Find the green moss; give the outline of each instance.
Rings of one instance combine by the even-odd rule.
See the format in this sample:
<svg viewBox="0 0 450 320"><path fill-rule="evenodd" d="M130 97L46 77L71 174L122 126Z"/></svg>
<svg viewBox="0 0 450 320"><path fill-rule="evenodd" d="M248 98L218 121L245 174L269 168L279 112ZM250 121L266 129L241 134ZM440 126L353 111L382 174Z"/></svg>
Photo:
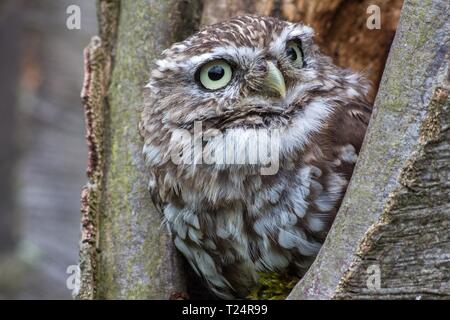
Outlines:
<svg viewBox="0 0 450 320"><path fill-rule="evenodd" d="M141 153L142 143L138 130L138 123L140 119L140 108L143 102L143 88L149 77L152 61L167 47L181 36L179 29L185 33L192 32L181 18L190 16L189 12L179 12L180 1L172 0L158 0L152 1L139 0L135 1L121 1L120 6L120 14L117 35L117 42L113 45L115 52L111 81L107 97L109 107L107 120L110 131L107 135L106 148L107 164L100 227L100 261L98 298L126 298L131 299L166 298L165 286L158 278L166 248L160 227L161 221L159 214L155 211L147 190L148 179ZM103 34L112 37L115 33L110 30L107 21L103 27ZM188 10L194 10L194 6L189 6ZM190 4L199 2L192 0Z"/></svg>
<svg viewBox="0 0 450 320"><path fill-rule="evenodd" d="M257 286L253 288L248 298L254 300L282 300L286 298L300 279L297 277L293 277L274 272L268 273L258 273L259 277Z"/></svg>

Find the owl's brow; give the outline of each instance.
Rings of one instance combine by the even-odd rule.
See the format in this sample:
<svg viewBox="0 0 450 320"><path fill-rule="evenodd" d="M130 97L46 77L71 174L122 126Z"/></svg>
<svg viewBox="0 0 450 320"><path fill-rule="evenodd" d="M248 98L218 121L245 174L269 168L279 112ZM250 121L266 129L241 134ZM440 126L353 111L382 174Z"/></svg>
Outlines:
<svg viewBox="0 0 450 320"><path fill-rule="evenodd" d="M280 53L284 51L286 42L295 38L309 38L313 36L313 29L307 26L299 26L293 24L286 28L278 35L276 39L271 42L267 48L250 47L246 46L239 47L231 45L226 45L215 48L208 52L195 56L194 56L187 60L189 66L198 66L215 59L231 59L236 62L246 58L251 60L259 58L264 52Z"/></svg>
<svg viewBox="0 0 450 320"><path fill-rule="evenodd" d="M199 66L212 60L217 59L230 59L236 62L243 59L255 59L259 57L264 51L263 49L248 47L222 46L224 47L217 47L209 52L194 56L187 60L189 66Z"/></svg>
<svg viewBox="0 0 450 320"><path fill-rule="evenodd" d="M284 29L281 33L275 40L270 43L269 48L270 52L281 52L284 50L286 42L297 38L302 39L311 38L314 32L313 29L307 26L300 26L292 24L288 27Z"/></svg>

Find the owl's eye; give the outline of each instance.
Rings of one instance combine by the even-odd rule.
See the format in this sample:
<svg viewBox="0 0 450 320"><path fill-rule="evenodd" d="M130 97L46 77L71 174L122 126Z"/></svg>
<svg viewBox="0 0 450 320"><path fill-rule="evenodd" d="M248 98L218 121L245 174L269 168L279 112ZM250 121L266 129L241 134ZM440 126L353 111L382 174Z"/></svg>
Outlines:
<svg viewBox="0 0 450 320"><path fill-rule="evenodd" d="M298 41L290 40L292 41L288 41L286 45L286 49L285 53L288 58L293 62L302 65L304 64L303 57L303 50L302 50L300 42Z"/></svg>
<svg viewBox="0 0 450 320"><path fill-rule="evenodd" d="M200 70L199 79L201 84L207 89L212 90L216 90L224 87L231 81L232 75L232 70L230 66L226 61L222 60L216 60L209 62L202 66Z"/></svg>

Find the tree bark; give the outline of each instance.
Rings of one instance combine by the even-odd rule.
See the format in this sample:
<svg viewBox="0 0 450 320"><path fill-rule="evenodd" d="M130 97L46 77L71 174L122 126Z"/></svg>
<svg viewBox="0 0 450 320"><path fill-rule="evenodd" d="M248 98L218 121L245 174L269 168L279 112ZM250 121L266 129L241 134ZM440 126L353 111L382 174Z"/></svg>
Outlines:
<svg viewBox="0 0 450 320"><path fill-rule="evenodd" d="M399 27L389 57L375 104L374 112L356 169L337 217L323 247L311 268L290 295L289 299L330 299L366 298L392 299L450 298L450 232L450 153L449 64L450 32L449 5L447 0L418 1L407 0L403 7ZM379 285L374 285L373 280L379 273Z"/></svg>
<svg viewBox="0 0 450 320"><path fill-rule="evenodd" d="M198 25L200 9L200 1L151 0L125 1L101 0L97 2L101 38L94 38L91 44L85 51L86 76L82 95L86 115L87 139L90 153L88 171L89 182L82 192L82 238L80 248L80 287L76 297L82 299L104 298L111 299L164 299L182 297L186 289L178 255L167 232L161 226L161 220L150 199L147 189L148 178L141 153L142 142L138 132L138 122L140 118L140 107L143 103L142 90L148 79L151 63L166 47L194 32Z"/></svg>

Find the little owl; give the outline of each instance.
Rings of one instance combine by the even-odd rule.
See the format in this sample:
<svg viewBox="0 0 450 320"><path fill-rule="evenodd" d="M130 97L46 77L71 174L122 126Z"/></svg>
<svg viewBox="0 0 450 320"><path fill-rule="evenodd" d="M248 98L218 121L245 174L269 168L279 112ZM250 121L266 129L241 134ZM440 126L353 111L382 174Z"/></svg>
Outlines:
<svg viewBox="0 0 450 320"><path fill-rule="evenodd" d="M371 108L367 98L369 83L363 76L333 65L330 58L322 55L313 41L313 30L304 24L285 22L272 17L242 16L207 27L163 52L163 57L156 62L149 81L140 129L144 142L143 150L150 174L149 188L154 204L160 209L177 248L213 293L222 298L242 298L247 296L262 274L270 273L302 276L317 254L335 217L353 170L370 117Z"/></svg>

